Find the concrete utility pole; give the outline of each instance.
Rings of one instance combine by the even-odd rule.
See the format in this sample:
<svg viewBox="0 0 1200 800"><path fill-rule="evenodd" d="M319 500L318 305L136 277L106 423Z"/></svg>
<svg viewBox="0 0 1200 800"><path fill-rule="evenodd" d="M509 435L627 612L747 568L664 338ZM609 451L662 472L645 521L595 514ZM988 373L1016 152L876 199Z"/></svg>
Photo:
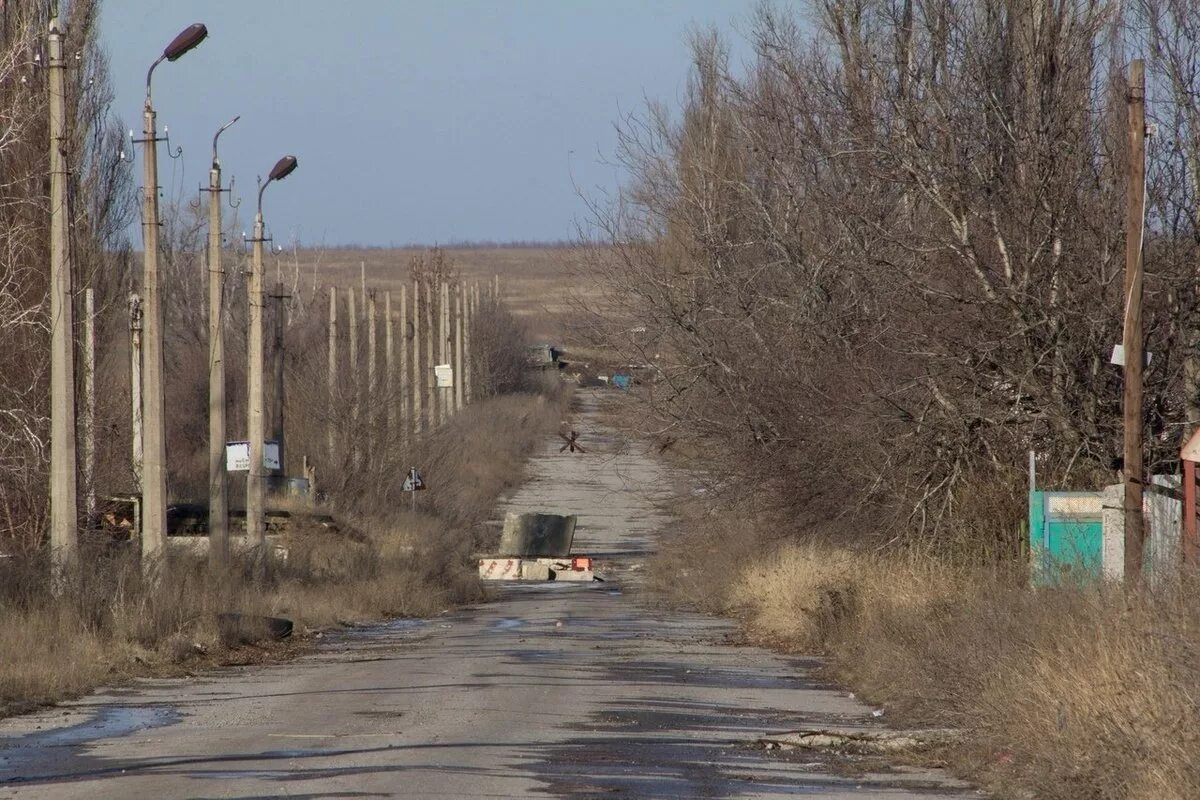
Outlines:
<svg viewBox="0 0 1200 800"><path fill-rule="evenodd" d="M63 591L77 565L77 533L78 529L75 390L74 381L73 281L69 242L67 194L65 64L63 57L63 31L56 16L51 18L48 37L49 51L50 246L51 402L50 530L52 587L57 594Z"/></svg>
<svg viewBox="0 0 1200 800"><path fill-rule="evenodd" d="M456 411L462 411L464 404L464 360L463 356L465 305L465 286L460 282L457 288L456 299L456 314L455 318L456 334L454 351L455 355L455 381L454 390Z"/></svg>
<svg viewBox="0 0 1200 800"><path fill-rule="evenodd" d="M471 390L471 372L472 368L471 349L471 327L475 310L474 295L474 285L464 287L465 310L463 332L463 357L462 361L463 369L463 389L464 403L468 404L473 401Z"/></svg>
<svg viewBox="0 0 1200 800"><path fill-rule="evenodd" d="M434 290L434 284L431 278L426 284L425 327L427 332L425 341L426 349L426 357L425 370L421 377L422 382L428 387L428 428L433 429L437 423L437 402L434 366L434 343L437 336L433 322Z"/></svg>
<svg viewBox="0 0 1200 800"><path fill-rule="evenodd" d="M90 525L96 514L95 473L95 421L96 399L95 379L96 363L94 289L87 287L84 294L83 344L83 400L84 404L82 428L83 432L83 459L82 480L85 496L85 517Z"/></svg>
<svg viewBox="0 0 1200 800"><path fill-rule="evenodd" d="M328 422L327 443L328 450L331 457L335 449L337 429L337 420L333 412L337 393L337 289L332 287L329 291L328 365L328 375L327 380L328 388L330 417Z"/></svg>
<svg viewBox="0 0 1200 800"><path fill-rule="evenodd" d="M247 433L249 457L246 486L246 515L245 520L247 543L250 550L254 575L259 578L265 567L264 548L265 544L264 389L264 312L265 300L263 266L264 224L260 208L255 217L252 244L252 261L248 284L247 419Z"/></svg>
<svg viewBox="0 0 1200 800"><path fill-rule="evenodd" d="M388 438L395 436L397 419L396 396L395 361L394 342L393 337L394 331L392 313L391 290L384 290L385 339L385 380L386 430Z"/></svg>
<svg viewBox="0 0 1200 800"><path fill-rule="evenodd" d="M139 294L131 292L129 296L130 336L130 370L132 450L131 455L131 466L137 494L141 494L143 489L143 438L144 432L143 417L142 349L143 321L142 302Z"/></svg>
<svg viewBox="0 0 1200 800"><path fill-rule="evenodd" d="M377 351L377 303L376 292L372 289L367 295L367 353L368 357L367 372L367 393L366 397L367 415L367 430L372 438L376 436L375 425L377 417L377 390L376 373Z"/></svg>
<svg viewBox="0 0 1200 800"><path fill-rule="evenodd" d="M143 394L143 493L141 514L142 526L142 562L144 570L155 570L164 552L166 537L166 506L167 502L162 332L163 316L158 279L159 218L158 199L156 116L148 94L144 110L144 160L143 217L144 263L142 288L143 348L142 390Z"/></svg>
<svg viewBox="0 0 1200 800"><path fill-rule="evenodd" d="M424 383L421 368L421 303L420 280L413 280L413 324L412 350L413 354L412 365L412 384L413 426L415 434L420 434L423 429L423 406L422 399Z"/></svg>
<svg viewBox="0 0 1200 800"><path fill-rule="evenodd" d="M285 293L283 283L279 279L274 293L270 295L275 307L273 361L274 384L273 436L277 443L280 466L276 474L283 476L287 475L285 441L285 352L286 306L285 301L292 296Z"/></svg>
<svg viewBox="0 0 1200 800"><path fill-rule="evenodd" d="M266 569L265 534L264 399L264 310L265 304L263 250L265 231L262 208L263 193L272 182L283 179L297 167L297 160L292 156L285 156L273 167L266 182L260 185L254 227L251 273L248 288L248 419L249 459L247 476L246 522L247 542L252 552L254 577L262 577Z"/></svg>
<svg viewBox="0 0 1200 800"><path fill-rule="evenodd" d="M1145 186L1145 85L1143 60L1131 61L1127 100L1129 155L1127 194L1125 300L1123 341L1124 357L1124 506L1125 526L1124 572L1127 583L1138 584L1142 573L1144 535L1143 494L1144 469L1143 462L1143 370L1144 362L1142 318L1143 280L1142 250L1144 230Z"/></svg>
<svg viewBox="0 0 1200 800"><path fill-rule="evenodd" d="M359 395L358 336L357 318L353 286L346 289L347 301L347 312L349 336L349 372L351 376L351 443L352 447L351 458L356 464L358 450L356 441L358 433Z"/></svg>
<svg viewBox="0 0 1200 800"><path fill-rule="evenodd" d="M408 330L406 286L401 283L399 302L399 323L400 339L398 377L398 401L400 405L400 425L402 433L402 443L407 445L407 434L409 426L409 419L407 374L408 364L407 354L408 340Z"/></svg>
<svg viewBox="0 0 1200 800"><path fill-rule="evenodd" d="M240 118L236 117L219 129L214 136L209 188L208 273L209 393L209 559L214 568L222 570L228 562L229 548L228 504L228 480L225 451L227 438L226 415L223 308L225 275L221 262L222 237L221 194L226 191L221 184L221 169L217 149L218 137Z"/></svg>
<svg viewBox="0 0 1200 800"><path fill-rule="evenodd" d="M449 313L449 299L448 286L445 281L439 281L439 363L447 366L451 362L449 350L450 342ZM439 423L444 424L451 414L453 396L451 387L438 389L439 399Z"/></svg>
<svg viewBox="0 0 1200 800"><path fill-rule="evenodd" d="M143 421L144 427L142 521L142 564L145 571L155 574L165 560L167 485L164 382L163 316L158 273L159 225L156 114L153 107L151 90L153 70L164 60L175 61L207 38L207 28L196 22L177 35L148 70L143 118L144 176L142 217L144 261L142 290L144 335L143 350Z"/></svg>

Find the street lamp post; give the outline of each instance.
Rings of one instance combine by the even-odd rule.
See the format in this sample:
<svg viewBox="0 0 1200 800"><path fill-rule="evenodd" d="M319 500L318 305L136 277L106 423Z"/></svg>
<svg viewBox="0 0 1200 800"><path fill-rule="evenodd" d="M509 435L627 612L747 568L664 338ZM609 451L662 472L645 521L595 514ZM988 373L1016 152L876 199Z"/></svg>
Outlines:
<svg viewBox="0 0 1200 800"><path fill-rule="evenodd" d="M163 320L157 259L159 243L159 224L156 117L152 102L151 83L154 70L164 59L173 62L202 42L208 36L204 24L194 23L176 36L147 71L143 139L145 146L143 223L144 257L143 286L143 436L142 561L144 570L151 572L158 568L165 554L167 489L166 468L162 326Z"/></svg>
<svg viewBox="0 0 1200 800"><path fill-rule="evenodd" d="M263 250L265 235L262 208L263 193L269 185L290 175L297 168L297 158L289 155L280 159L270 171L267 181L259 187L252 243L253 247L252 261L248 290L248 415L249 462L247 474L246 525L248 545L251 549L256 577L261 577L266 568L265 545L264 491L265 475L263 454L264 442L264 330L263 319L265 304Z"/></svg>
<svg viewBox="0 0 1200 800"><path fill-rule="evenodd" d="M221 187L221 168L217 148L219 136L241 117L235 117L217 131L213 138L213 157L210 171L208 268L209 278L209 457L209 510L208 523L210 554L210 563L220 571L228 563L228 480L225 457L226 429L226 412L223 319L224 272L221 265L221 194L230 190Z"/></svg>
<svg viewBox="0 0 1200 800"><path fill-rule="evenodd" d="M51 402L50 529L52 576L51 585L56 593L61 592L69 580L77 561L77 516L74 360L72 297L73 283L67 219L66 110L63 47L64 31L54 15L49 27L50 239Z"/></svg>

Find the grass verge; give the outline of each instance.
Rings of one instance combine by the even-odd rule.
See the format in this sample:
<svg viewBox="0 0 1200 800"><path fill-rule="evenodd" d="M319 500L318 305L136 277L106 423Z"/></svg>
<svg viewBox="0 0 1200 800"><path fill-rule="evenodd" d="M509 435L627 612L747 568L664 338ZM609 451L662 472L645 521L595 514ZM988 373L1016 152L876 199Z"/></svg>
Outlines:
<svg viewBox="0 0 1200 800"><path fill-rule="evenodd" d="M950 756L955 769L1003 797L1055 800L1153 800L1200 797L1200 709L1195 688L1200 682L1200 581L1189 577L1173 590L1155 594L1132 594L1103 585L1026 589L1017 575L897 552L865 551L819 539L778 538L779 524L747 523L747 514L688 515L675 546L664 546L655 574L683 577L662 580L652 589L675 602L737 617L750 640L782 651L825 652L831 677L849 686L870 702L887 708L887 717L903 725L953 726L966 734Z"/></svg>
<svg viewBox="0 0 1200 800"><path fill-rule="evenodd" d="M242 573L214 574L200 558L173 556L168 581L146 582L134 554L107 541L84 542L79 576L60 598L46 591L44 554L2 559L0 571L0 716L17 713L139 676L181 674L218 665L267 660L302 650L309 633L330 626L398 616L428 616L483 597L471 556L490 529L484 525L501 493L522 481L525 458L547 433L556 430L568 400L562 393L503 396L473 404L425 439L413 453L431 485L413 514L406 503L376 503L371 514L341 515L338 534L316 523L293 523L286 532L287 562L277 565L264 585L251 585ZM216 615L227 612L286 617L294 621L299 635L292 642L268 644L220 630ZM394 496L395 485L380 490ZM391 483L403 483L401 473Z"/></svg>

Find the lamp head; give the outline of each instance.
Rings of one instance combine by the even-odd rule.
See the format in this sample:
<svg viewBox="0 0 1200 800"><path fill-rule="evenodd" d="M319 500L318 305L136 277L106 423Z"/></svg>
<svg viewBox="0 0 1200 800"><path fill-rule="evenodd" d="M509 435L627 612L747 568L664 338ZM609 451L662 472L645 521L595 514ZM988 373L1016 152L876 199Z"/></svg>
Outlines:
<svg viewBox="0 0 1200 800"><path fill-rule="evenodd" d="M208 35L206 26L201 23L195 23L182 30L167 46L163 52L163 57L169 61L174 62L201 43Z"/></svg>
<svg viewBox="0 0 1200 800"><path fill-rule="evenodd" d="M289 175L297 168L298 162L295 156L287 155L280 159L271 170L268 177L270 181L276 181L281 180Z"/></svg>

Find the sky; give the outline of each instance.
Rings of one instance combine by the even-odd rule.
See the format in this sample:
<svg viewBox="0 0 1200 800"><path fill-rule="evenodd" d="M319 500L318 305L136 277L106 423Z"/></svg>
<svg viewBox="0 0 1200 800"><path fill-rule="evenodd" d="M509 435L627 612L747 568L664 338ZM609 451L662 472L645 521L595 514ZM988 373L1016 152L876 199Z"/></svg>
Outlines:
<svg viewBox="0 0 1200 800"><path fill-rule="evenodd" d="M614 123L652 99L674 104L685 90L689 61L686 44L689 29L713 25L732 33L751 13L753 0L219 0L105 0L101 23L117 97L115 112L139 132L146 70L173 36L193 21L206 23L210 36L195 51L155 69L153 89L160 131L167 125L172 147L183 146L183 157L172 161L160 150L160 179L166 199L191 200L207 178L213 133L236 114L242 118L220 138L220 156L226 176L234 175L248 228L256 181L284 154L296 154L300 168L265 193L264 214L277 242L322 246L571 239L589 216L583 197L601 201L616 190L623 177L612 161L616 143Z"/></svg>

